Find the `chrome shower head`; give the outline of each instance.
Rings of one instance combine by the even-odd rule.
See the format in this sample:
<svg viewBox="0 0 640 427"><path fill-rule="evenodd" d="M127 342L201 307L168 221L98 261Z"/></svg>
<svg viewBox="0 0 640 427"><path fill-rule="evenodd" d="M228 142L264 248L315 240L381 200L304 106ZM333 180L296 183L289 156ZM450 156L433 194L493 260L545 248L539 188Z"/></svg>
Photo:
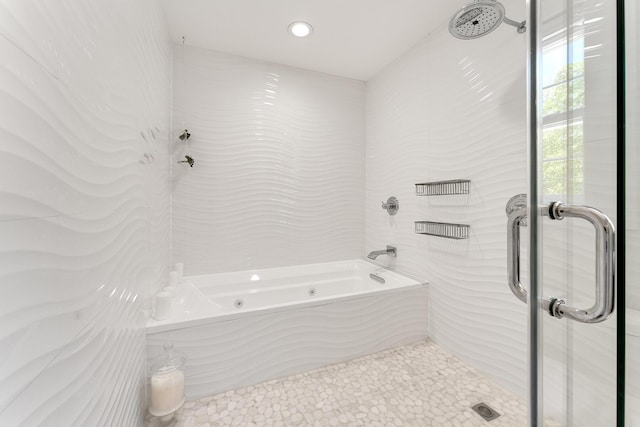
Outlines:
<svg viewBox="0 0 640 427"><path fill-rule="evenodd" d="M450 22L449 29L450 33L455 37L465 40L478 38L491 32L497 28L503 22L516 27L519 33L524 33L526 29L526 22L519 23L509 19L505 15L505 10L503 5L496 0L474 0L474 3L469 4L456 13Z"/></svg>

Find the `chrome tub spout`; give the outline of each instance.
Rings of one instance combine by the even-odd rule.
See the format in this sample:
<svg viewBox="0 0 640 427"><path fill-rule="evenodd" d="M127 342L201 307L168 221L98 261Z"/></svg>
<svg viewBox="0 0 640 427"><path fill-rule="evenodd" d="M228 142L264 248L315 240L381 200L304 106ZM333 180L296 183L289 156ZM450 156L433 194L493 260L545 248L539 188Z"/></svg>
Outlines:
<svg viewBox="0 0 640 427"><path fill-rule="evenodd" d="M393 257L397 257L397 251L396 247L391 246L387 245L386 250L372 251L366 256L370 259L374 260L380 255L387 255Z"/></svg>

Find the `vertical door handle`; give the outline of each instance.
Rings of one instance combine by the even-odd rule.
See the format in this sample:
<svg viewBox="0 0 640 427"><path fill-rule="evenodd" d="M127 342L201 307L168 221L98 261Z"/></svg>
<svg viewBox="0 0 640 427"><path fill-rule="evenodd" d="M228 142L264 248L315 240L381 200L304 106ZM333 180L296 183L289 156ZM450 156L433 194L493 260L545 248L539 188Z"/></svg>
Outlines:
<svg viewBox="0 0 640 427"><path fill-rule="evenodd" d="M550 302L549 313L558 318L566 317L570 319L585 323L596 323L604 321L613 313L615 306L616 278L616 233L614 224L604 213L592 207L577 205L565 205L560 202L555 202L550 204L546 212L551 220L559 220L572 217L586 220L594 226L596 237L596 298L594 304L585 310L567 305L563 300L557 299Z"/></svg>
<svg viewBox="0 0 640 427"><path fill-rule="evenodd" d="M577 308L569 305L563 300L559 298L549 298L542 301L543 308L552 316L558 318L564 317L584 323L598 323L608 319L615 309L616 278L616 234L615 227L610 219L600 211L592 207L575 205L565 205L560 202L554 202L549 205L540 208L541 213L553 220L560 220L570 217L584 219L593 224L596 234L596 298L594 303L591 307L584 309ZM508 239L507 243L508 281L511 290L517 298L526 303L527 299L527 291L520 282L520 226L525 225L527 213L526 205L521 203L523 195L518 195L511 199L507 206L508 222L507 229Z"/></svg>
<svg viewBox="0 0 640 427"><path fill-rule="evenodd" d="M521 197L524 195L518 195L511 199L507 207L508 220L507 231L507 258L508 280L509 286L514 295L522 302L527 303L528 293L521 282L520 273L521 258L520 253L521 240L520 227L526 224L527 212L526 205L513 206L513 202L517 197Z"/></svg>

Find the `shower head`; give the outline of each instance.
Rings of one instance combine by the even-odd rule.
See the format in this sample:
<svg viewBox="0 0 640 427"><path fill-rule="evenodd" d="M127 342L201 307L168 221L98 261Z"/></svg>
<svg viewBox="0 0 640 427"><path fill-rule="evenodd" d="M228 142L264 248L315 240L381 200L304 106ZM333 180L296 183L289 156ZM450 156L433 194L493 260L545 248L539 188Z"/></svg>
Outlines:
<svg viewBox="0 0 640 427"><path fill-rule="evenodd" d="M455 37L465 40L479 38L493 31L503 22L517 28L518 33L524 33L526 29L526 22L518 22L508 19L505 15L505 10L503 5L496 0L474 0L474 2L469 4L455 14L450 22L449 29L450 33Z"/></svg>

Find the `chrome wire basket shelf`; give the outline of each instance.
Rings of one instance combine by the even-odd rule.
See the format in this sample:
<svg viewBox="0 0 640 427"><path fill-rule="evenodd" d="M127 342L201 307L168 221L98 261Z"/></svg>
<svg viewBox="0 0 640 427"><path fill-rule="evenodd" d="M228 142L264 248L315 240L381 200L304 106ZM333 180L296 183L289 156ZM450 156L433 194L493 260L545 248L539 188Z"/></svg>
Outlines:
<svg viewBox="0 0 640 427"><path fill-rule="evenodd" d="M436 236L451 239L460 240L469 238L469 230L470 226L465 224L446 223L426 221L415 221L415 233L420 234Z"/></svg>
<svg viewBox="0 0 640 427"><path fill-rule="evenodd" d="M449 195L464 194L469 194L471 180L455 179L457 180L452 180L433 182L415 184L416 188L416 195L421 196Z"/></svg>

